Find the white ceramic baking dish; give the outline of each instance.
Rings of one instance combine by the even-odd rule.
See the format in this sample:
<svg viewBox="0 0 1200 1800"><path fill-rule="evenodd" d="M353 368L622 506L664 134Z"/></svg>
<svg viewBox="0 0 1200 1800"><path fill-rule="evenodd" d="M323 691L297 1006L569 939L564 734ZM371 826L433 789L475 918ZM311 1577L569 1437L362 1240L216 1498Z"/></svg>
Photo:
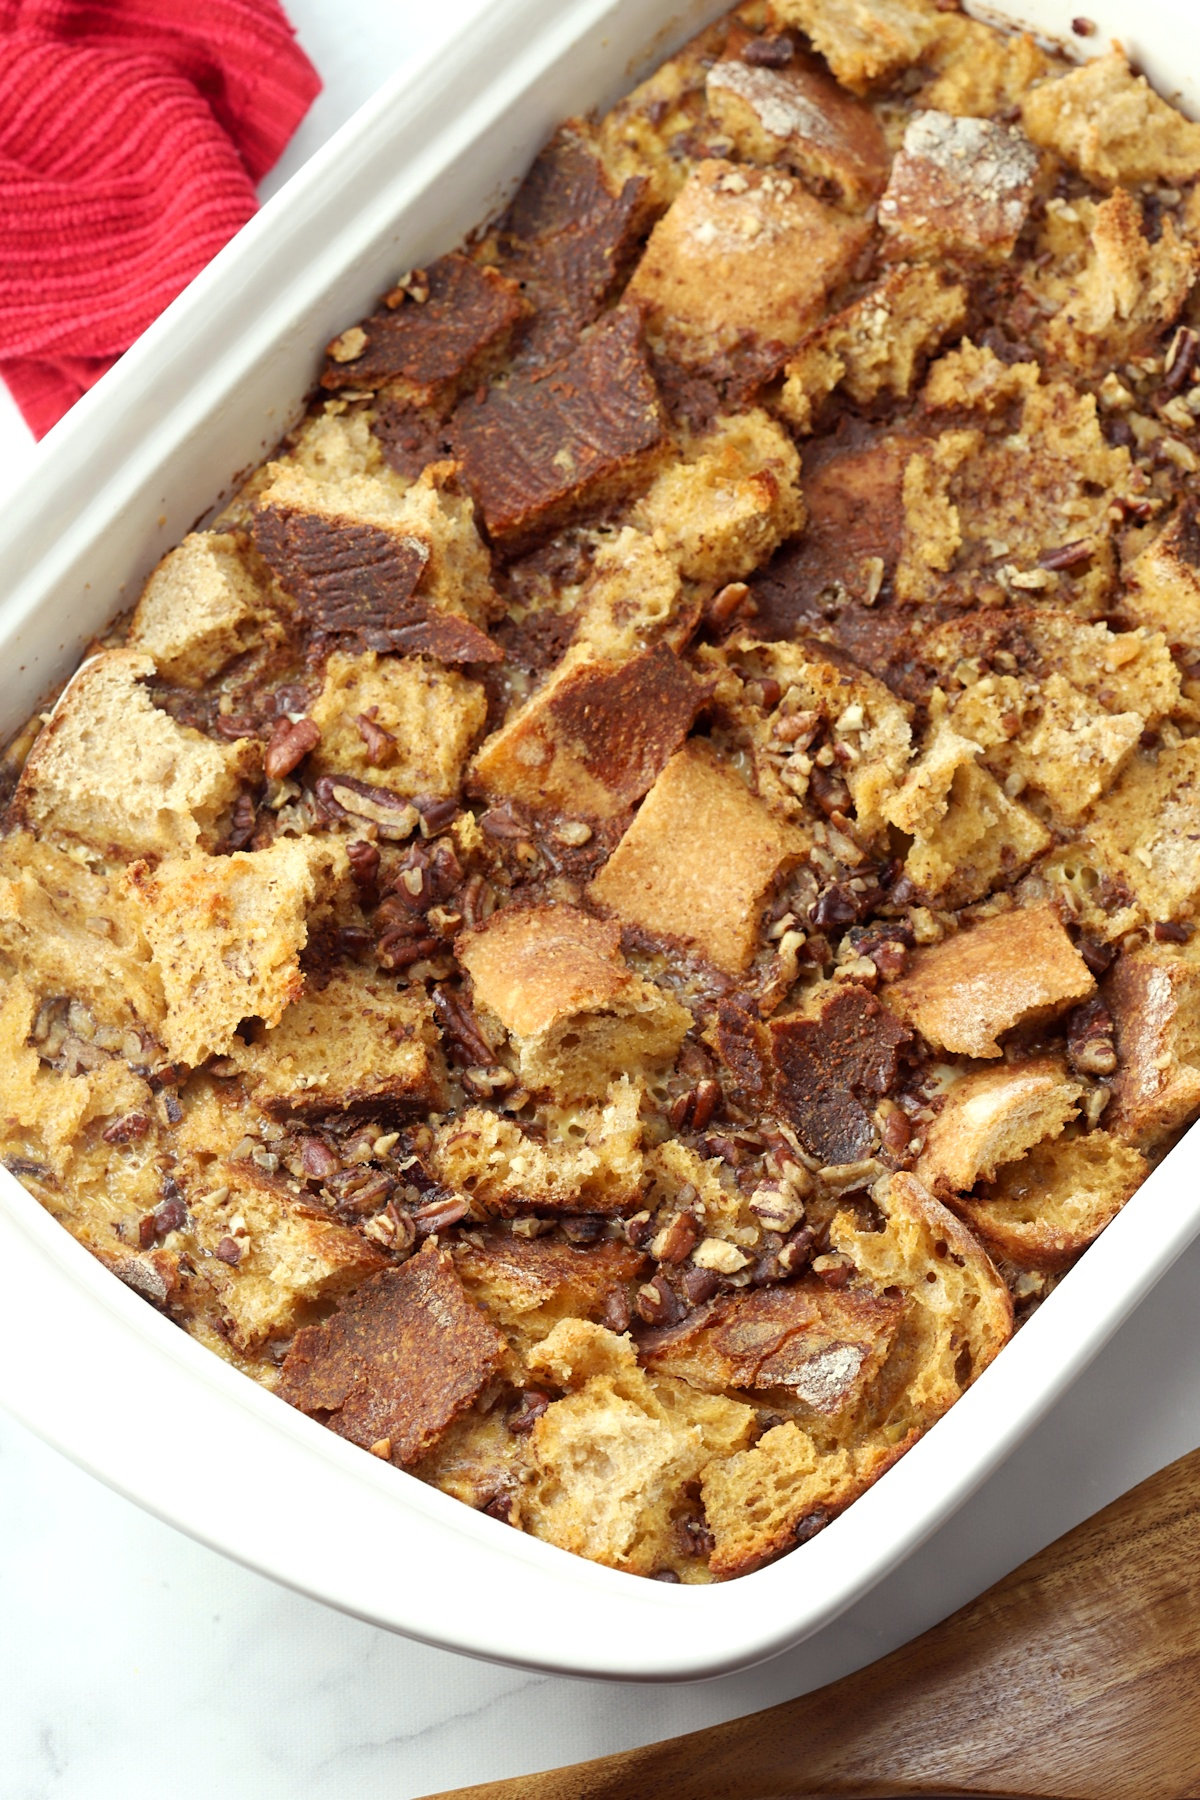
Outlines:
<svg viewBox="0 0 1200 1800"><path fill-rule="evenodd" d="M719 1588L687 1589L624 1577L527 1538L372 1459L260 1389L187 1338L97 1264L0 1169L0 1398L18 1418L113 1487L211 1546L310 1595L432 1644L554 1672L661 1681L715 1675L767 1658L812 1633L877 1582L967 1497L1057 1398L1200 1228L1195 1136L1178 1147L976 1386L886 1477L813 1541L769 1569ZM132 597L148 568L278 439L313 383L319 347L407 268L450 246L494 209L559 118L607 102L720 8L706 0L678 12L670 0L501 0L455 48L383 91L276 197L45 442L33 472L0 521L0 734L7 734L72 666L89 635ZM1163 89L1194 105L1200 76L1200 29L1189 0L1146 0L1124 11L1104 0L1085 50L1117 34ZM1083 0L1019 0L1005 15L1066 41Z"/></svg>

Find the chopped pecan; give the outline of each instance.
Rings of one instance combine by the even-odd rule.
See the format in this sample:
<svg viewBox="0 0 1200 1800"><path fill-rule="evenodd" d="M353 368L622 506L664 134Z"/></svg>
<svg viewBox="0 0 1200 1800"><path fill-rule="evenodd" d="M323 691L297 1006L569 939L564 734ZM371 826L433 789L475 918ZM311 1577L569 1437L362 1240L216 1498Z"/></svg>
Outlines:
<svg viewBox="0 0 1200 1800"><path fill-rule="evenodd" d="M269 779L278 780L290 774L311 750L320 743L321 732L311 717L303 717L294 721L283 716L275 725L265 754L264 771Z"/></svg>
<svg viewBox="0 0 1200 1800"><path fill-rule="evenodd" d="M1114 1020L1104 1000L1097 996L1074 1009L1067 1019L1067 1037L1068 1059L1076 1073L1089 1076L1107 1077L1115 1072L1118 1060L1114 1042Z"/></svg>

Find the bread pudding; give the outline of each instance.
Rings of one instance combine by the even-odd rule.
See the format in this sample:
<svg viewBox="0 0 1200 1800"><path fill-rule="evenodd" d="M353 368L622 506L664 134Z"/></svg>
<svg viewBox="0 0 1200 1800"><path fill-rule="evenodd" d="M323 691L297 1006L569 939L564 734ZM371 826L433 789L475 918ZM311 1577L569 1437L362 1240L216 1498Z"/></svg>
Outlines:
<svg viewBox="0 0 1200 1800"><path fill-rule="evenodd" d="M221 514L170 553L64 690L7 748L0 860L0 1130L5 1165L113 1273L208 1347L339 1435L510 1526L625 1572L689 1584L746 1574L806 1541L894 1463L979 1375L1200 1110L1200 794L1200 542L1193 489L1200 396L1200 130L1155 94L1115 47L1084 66L928 0L752 0L699 35L603 117L566 122L496 223L396 285L332 343L307 417Z"/></svg>

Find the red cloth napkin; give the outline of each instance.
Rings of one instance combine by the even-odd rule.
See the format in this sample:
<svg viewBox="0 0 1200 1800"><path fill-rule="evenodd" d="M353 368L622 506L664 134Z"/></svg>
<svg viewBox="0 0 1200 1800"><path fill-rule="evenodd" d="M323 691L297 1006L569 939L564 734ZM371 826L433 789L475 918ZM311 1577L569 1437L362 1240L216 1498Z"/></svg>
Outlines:
<svg viewBox="0 0 1200 1800"><path fill-rule="evenodd" d="M256 209L255 182L271 169L321 85L275 0L0 0L0 373L39 437L104 372Z"/></svg>

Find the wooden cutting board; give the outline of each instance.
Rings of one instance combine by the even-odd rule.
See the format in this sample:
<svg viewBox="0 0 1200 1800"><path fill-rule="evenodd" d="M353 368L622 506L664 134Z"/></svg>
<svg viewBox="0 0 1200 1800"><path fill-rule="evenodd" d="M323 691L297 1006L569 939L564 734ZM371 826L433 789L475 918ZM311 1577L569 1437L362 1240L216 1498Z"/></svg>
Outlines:
<svg viewBox="0 0 1200 1800"><path fill-rule="evenodd" d="M1160 1472L1043 1551L974 1601L905 1647L834 1684L780 1706L673 1740L559 1770L445 1792L426 1800L807 1800L810 1796L850 1797L979 1796L1048 1800L1200 1800L1200 1449Z"/></svg>

